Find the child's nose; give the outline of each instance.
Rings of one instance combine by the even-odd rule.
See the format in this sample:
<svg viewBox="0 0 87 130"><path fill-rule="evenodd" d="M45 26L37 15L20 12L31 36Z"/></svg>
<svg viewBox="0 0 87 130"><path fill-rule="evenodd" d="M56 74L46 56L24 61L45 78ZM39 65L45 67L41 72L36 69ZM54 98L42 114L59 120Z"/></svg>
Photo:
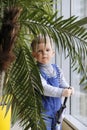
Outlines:
<svg viewBox="0 0 87 130"><path fill-rule="evenodd" d="M46 51L43 51L43 55L47 53Z"/></svg>

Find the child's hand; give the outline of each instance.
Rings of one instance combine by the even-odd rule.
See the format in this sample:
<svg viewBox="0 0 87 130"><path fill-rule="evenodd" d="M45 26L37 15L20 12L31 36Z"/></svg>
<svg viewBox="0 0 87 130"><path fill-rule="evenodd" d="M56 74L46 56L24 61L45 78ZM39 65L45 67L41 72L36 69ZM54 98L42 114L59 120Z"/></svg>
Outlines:
<svg viewBox="0 0 87 130"><path fill-rule="evenodd" d="M72 96L74 93L74 88L72 87L70 87L71 91L72 91L71 94Z"/></svg>
<svg viewBox="0 0 87 130"><path fill-rule="evenodd" d="M69 97L74 94L74 88L72 87L68 88L70 89L67 88L63 90L62 95L62 96L67 97Z"/></svg>

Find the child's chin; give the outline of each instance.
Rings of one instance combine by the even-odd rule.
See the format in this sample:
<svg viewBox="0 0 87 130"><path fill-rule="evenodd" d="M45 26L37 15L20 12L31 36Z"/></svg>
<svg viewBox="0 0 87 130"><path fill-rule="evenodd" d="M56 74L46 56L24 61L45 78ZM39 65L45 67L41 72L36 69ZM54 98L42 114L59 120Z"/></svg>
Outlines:
<svg viewBox="0 0 87 130"><path fill-rule="evenodd" d="M41 64L48 64L50 62L45 61Z"/></svg>

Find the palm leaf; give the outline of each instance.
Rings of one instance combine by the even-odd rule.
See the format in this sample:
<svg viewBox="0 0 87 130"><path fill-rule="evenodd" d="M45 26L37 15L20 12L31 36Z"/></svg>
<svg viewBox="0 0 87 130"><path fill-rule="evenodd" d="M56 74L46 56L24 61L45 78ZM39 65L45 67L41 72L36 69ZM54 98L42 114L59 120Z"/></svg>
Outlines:
<svg viewBox="0 0 87 130"><path fill-rule="evenodd" d="M75 69L79 70L79 72L83 71L85 76L85 70L81 60L83 55L86 57L87 45L86 38L87 40L87 32L86 28L78 26L76 20L75 22L76 18L75 16L72 17L66 20L60 20L58 17L57 23L53 25L53 23L49 21L49 25L45 23L48 23L46 22L43 24L42 22L40 25L40 20L39 22L37 18L36 20L38 21L27 21L29 22L25 24L28 25L29 29L31 29L32 24L34 28L32 28L33 31L37 33L44 33L44 30L47 34L48 32L48 35L53 37L54 41L58 44L58 48L59 46L63 46L62 47L65 51L68 50L68 56L70 56L72 61L72 62L76 63L77 67L77 68ZM47 19L47 16L46 18L45 22ZM81 67L78 68L78 66L79 66ZM53 21L55 21L54 18ZM58 21L59 19L59 23ZM52 22L52 19L51 20ZM82 23L82 20L81 21Z"/></svg>
<svg viewBox="0 0 87 130"><path fill-rule="evenodd" d="M43 91L42 86L40 80L39 74L33 59L29 51L29 47L25 44L24 44L17 46L16 51L17 51L16 56L17 58L13 65L13 66L10 71L10 74L8 71L8 80L6 84L7 90L6 88L7 96L9 91L9 95L13 95L12 96L11 100L7 101L10 103L9 108L11 104L12 106L12 117L15 117L13 121L12 119L12 123L19 119L20 120L20 124L24 127L24 130L26 130L28 128L32 127L32 129L38 129L36 128L40 129L38 130L45 129L44 125L41 125L42 118L41 117L40 113L42 108L41 99L41 94ZM39 125L40 122L41 128ZM17 110L16 108L17 106Z"/></svg>

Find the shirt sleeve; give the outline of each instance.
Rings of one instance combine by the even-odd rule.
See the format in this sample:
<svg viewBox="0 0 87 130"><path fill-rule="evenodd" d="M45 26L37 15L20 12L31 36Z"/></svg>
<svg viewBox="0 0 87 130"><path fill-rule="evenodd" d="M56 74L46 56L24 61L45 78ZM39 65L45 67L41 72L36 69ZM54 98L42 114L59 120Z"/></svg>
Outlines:
<svg viewBox="0 0 87 130"><path fill-rule="evenodd" d="M48 84L47 83L45 79L40 75L42 84L43 85L44 93L45 96L56 97L61 97L63 89L63 88L54 87Z"/></svg>
<svg viewBox="0 0 87 130"><path fill-rule="evenodd" d="M58 87L63 88L68 88L69 86L69 85L66 81L63 73L61 69L60 70L60 86Z"/></svg>

